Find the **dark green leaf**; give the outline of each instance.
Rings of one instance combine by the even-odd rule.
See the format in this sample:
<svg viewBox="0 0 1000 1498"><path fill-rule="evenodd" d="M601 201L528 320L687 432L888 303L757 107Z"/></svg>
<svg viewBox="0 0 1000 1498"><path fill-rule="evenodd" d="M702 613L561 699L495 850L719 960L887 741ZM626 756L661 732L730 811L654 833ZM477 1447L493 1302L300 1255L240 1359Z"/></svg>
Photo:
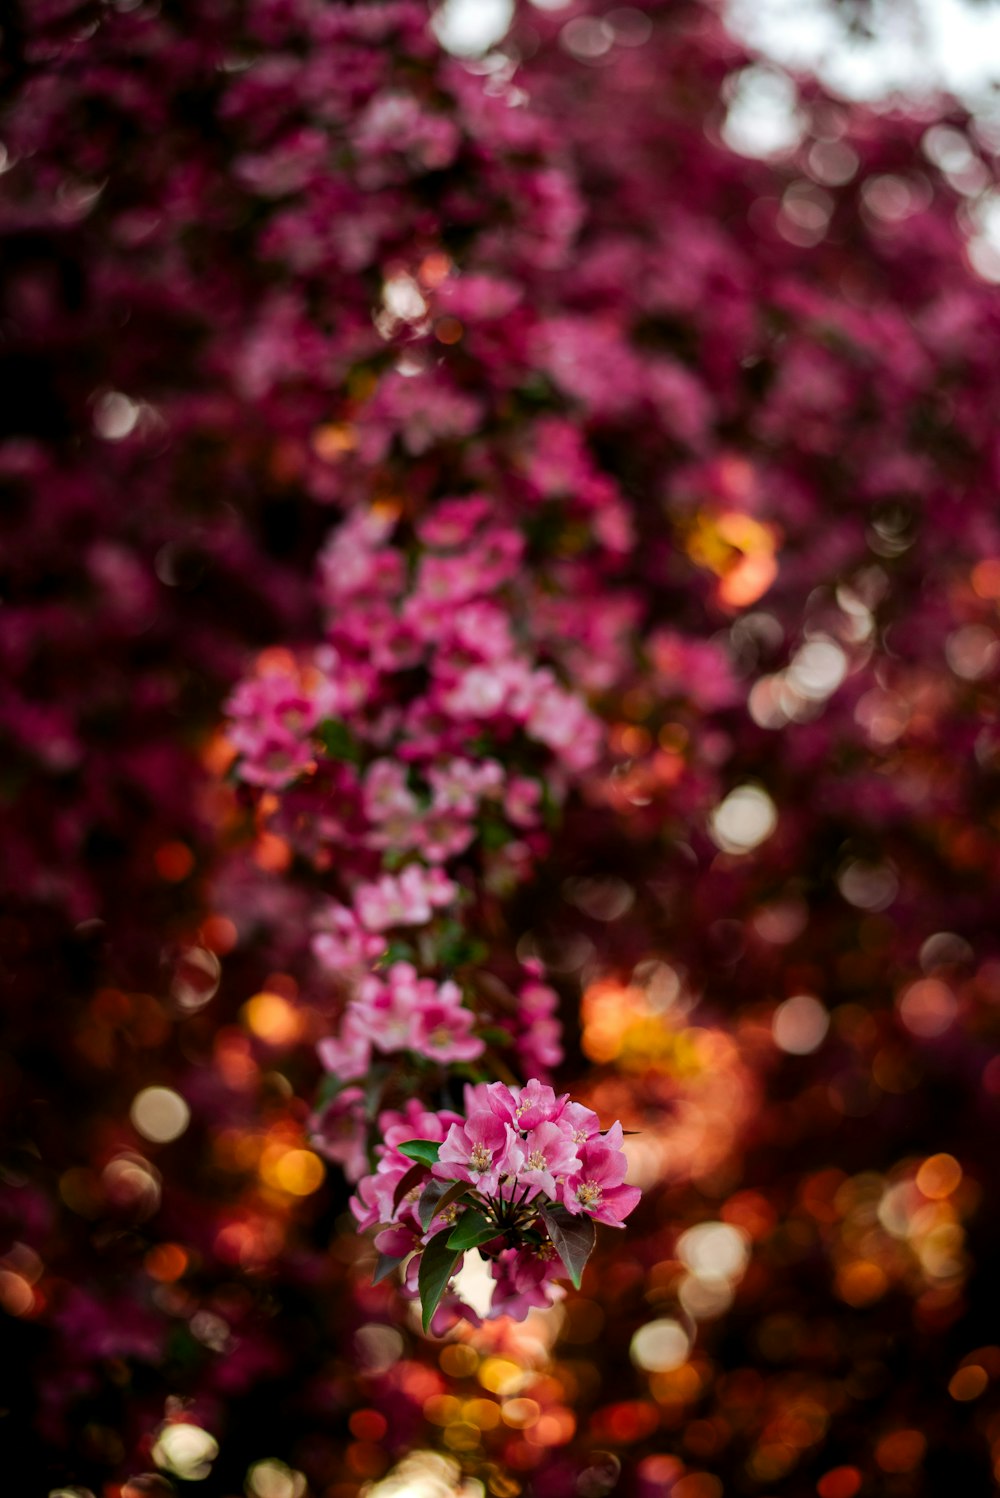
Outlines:
<svg viewBox="0 0 1000 1498"><path fill-rule="evenodd" d="M508 1047L514 1043L514 1038L508 1031L492 1026L488 1026L479 1029L478 1033L489 1045Z"/></svg>
<svg viewBox="0 0 1000 1498"><path fill-rule="evenodd" d="M482 817L480 824L480 838L483 845L487 850L494 851L506 845L511 839L511 835L508 825L497 819L489 817Z"/></svg>
<svg viewBox="0 0 1000 1498"><path fill-rule="evenodd" d="M468 1183L462 1181L450 1182L432 1179L428 1184L421 1197L418 1207L418 1217L422 1227L426 1230L435 1216L465 1195L469 1189Z"/></svg>
<svg viewBox="0 0 1000 1498"><path fill-rule="evenodd" d="M427 1183L417 1205L417 1215L422 1228L426 1230L439 1209L438 1204L450 1187L450 1183L432 1177Z"/></svg>
<svg viewBox="0 0 1000 1498"><path fill-rule="evenodd" d="M431 1165L437 1162L440 1149L440 1142L415 1138L398 1146L399 1151L407 1157L425 1164Z"/></svg>
<svg viewBox="0 0 1000 1498"><path fill-rule="evenodd" d="M408 1171L404 1175L397 1184L393 1197L393 1210L395 1211L409 1191L422 1182L426 1176L426 1166L422 1163L417 1163Z"/></svg>
<svg viewBox="0 0 1000 1498"><path fill-rule="evenodd" d="M390 966L396 962L413 960L414 950L411 944L401 939L393 939L388 944L385 951L379 959L378 966L383 967Z"/></svg>
<svg viewBox="0 0 1000 1498"><path fill-rule="evenodd" d="M473 1210L468 1210L452 1230L448 1242L448 1247L463 1252L498 1236L500 1230L495 1223L488 1222L481 1214Z"/></svg>
<svg viewBox="0 0 1000 1498"><path fill-rule="evenodd" d="M445 1228L431 1239L421 1256L418 1274L418 1288L422 1311L422 1322L424 1333L428 1331L431 1320L439 1304L458 1261L462 1255L448 1246L451 1229Z"/></svg>
<svg viewBox="0 0 1000 1498"><path fill-rule="evenodd" d="M370 1121L374 1120L381 1108L383 1088L389 1069L385 1064L379 1064L371 1067L367 1074L364 1084L364 1101L366 1118Z"/></svg>
<svg viewBox="0 0 1000 1498"><path fill-rule="evenodd" d="M318 1110L322 1110L335 1099L347 1084L340 1078L332 1074L326 1074L318 1087L316 1098L316 1106Z"/></svg>
<svg viewBox="0 0 1000 1498"><path fill-rule="evenodd" d="M330 718L318 725L315 732L327 755L337 761L359 764L363 757L362 749L347 725L340 721Z"/></svg>
<svg viewBox="0 0 1000 1498"><path fill-rule="evenodd" d="M551 1240L575 1287L579 1290L583 1270L595 1245L596 1233L593 1220L585 1215L575 1216L559 1205L541 1209L541 1215Z"/></svg>
<svg viewBox="0 0 1000 1498"><path fill-rule="evenodd" d="M403 1262L402 1257L379 1253L377 1259L373 1279L373 1284L378 1284Z"/></svg>

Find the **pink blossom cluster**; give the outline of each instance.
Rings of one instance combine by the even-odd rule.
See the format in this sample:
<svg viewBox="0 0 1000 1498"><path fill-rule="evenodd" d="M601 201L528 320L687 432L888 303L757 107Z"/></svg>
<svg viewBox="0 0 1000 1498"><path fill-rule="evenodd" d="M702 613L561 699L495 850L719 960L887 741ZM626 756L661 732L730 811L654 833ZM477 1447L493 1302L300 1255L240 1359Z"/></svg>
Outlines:
<svg viewBox="0 0 1000 1498"><path fill-rule="evenodd" d="M328 893L314 913L313 953L319 969L346 991L337 1028L321 1045L322 1064L342 1084L364 1075L373 1055L420 1055L442 1065L477 1060L485 1051L461 988L444 974L484 899L504 893L526 876L547 844L545 819L579 777L594 769L604 737L583 693L563 686L555 669L529 654L530 617L518 599L517 582L524 560L524 537L485 495L440 500L412 521L397 510L358 504L333 531L320 559L320 587L327 618L324 642L300 661L288 652L265 653L258 672L241 683L230 697L230 741L237 754L235 775L256 792L271 792L271 826L308 854L326 876ZM545 1073L562 1058L556 996L548 986L529 976L517 1003L500 1013L479 994L477 1009L515 1043L524 1073Z"/></svg>
<svg viewBox="0 0 1000 1498"><path fill-rule="evenodd" d="M421 1254L435 1240L478 1248L490 1267L494 1285L488 1316L522 1319L532 1307L548 1306L563 1293L555 1281L569 1273L577 1283L593 1243L592 1223L621 1227L640 1199L640 1189L624 1183L627 1165L620 1122L603 1132L596 1113L535 1079L518 1088L500 1082L465 1086L464 1113L428 1111L412 1100L402 1113L383 1112L379 1121L383 1134L376 1170L360 1181L351 1205L361 1229L379 1228L374 1244L382 1257L380 1275L396 1264L404 1265L404 1293L427 1303L420 1272ZM434 1329L441 1329L457 1316L476 1317L453 1289L431 1307ZM416 1138L418 1154L407 1154Z"/></svg>
<svg viewBox="0 0 1000 1498"><path fill-rule="evenodd" d="M369 1068L373 1053L389 1054L408 1051L442 1064L474 1060L484 1052L484 1041L472 1032L476 1015L463 1005L461 989L452 981L437 983L431 978L421 978L409 962L395 962L384 975L371 973L361 981L345 1012L338 1034L321 1039L318 1049L322 1063L336 1078L349 1079L363 1076Z"/></svg>

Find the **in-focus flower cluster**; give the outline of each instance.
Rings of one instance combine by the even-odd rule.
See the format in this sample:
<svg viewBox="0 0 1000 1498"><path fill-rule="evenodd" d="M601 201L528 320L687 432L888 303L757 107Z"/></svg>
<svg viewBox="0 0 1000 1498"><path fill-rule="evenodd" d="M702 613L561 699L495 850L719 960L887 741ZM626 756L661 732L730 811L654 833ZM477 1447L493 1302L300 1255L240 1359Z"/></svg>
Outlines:
<svg viewBox="0 0 1000 1498"><path fill-rule="evenodd" d="M420 1298L424 1327L442 1331L457 1317L478 1318L452 1281L467 1250L477 1249L489 1266L494 1285L487 1316L522 1319L532 1307L548 1306L563 1294L556 1280L568 1275L577 1286L595 1240L595 1222L621 1227L640 1199L640 1189L624 1183L627 1165L620 1122L603 1132L596 1113L535 1079L522 1088L496 1083L465 1086L463 1114L427 1111L413 1101L402 1114L382 1114L384 1137L376 1170L362 1179L351 1205L361 1228L379 1226L377 1279L404 1265L404 1295Z"/></svg>

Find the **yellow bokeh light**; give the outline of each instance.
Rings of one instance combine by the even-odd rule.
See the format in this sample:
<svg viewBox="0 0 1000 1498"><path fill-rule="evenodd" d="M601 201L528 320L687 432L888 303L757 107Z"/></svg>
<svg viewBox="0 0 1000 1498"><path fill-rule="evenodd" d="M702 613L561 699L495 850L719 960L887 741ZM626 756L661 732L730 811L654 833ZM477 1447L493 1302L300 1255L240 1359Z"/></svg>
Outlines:
<svg viewBox="0 0 1000 1498"><path fill-rule="evenodd" d="M461 1417L461 1401L453 1395L435 1395L428 1399L423 1406L424 1417L430 1423L446 1427Z"/></svg>
<svg viewBox="0 0 1000 1498"><path fill-rule="evenodd" d="M734 609L748 606L764 594L776 578L778 537L774 528L738 511L731 511L720 514L701 513L686 538L685 548L692 561L714 573L719 578L718 599L723 605Z"/></svg>
<svg viewBox="0 0 1000 1498"><path fill-rule="evenodd" d="M524 1386L527 1376L519 1365L507 1359L499 1357L490 1357L485 1360L479 1369L478 1378L483 1387L491 1392L503 1395L515 1393Z"/></svg>
<svg viewBox="0 0 1000 1498"><path fill-rule="evenodd" d="M525 1429L531 1427L538 1421L540 1414L540 1407L535 1400L528 1398L515 1398L506 1400L501 1411L504 1423L516 1429Z"/></svg>
<svg viewBox="0 0 1000 1498"><path fill-rule="evenodd" d="M491 1430L496 1428L500 1421L501 1413L498 1405L492 1400L478 1398L466 1401L461 1407L461 1416L464 1421L482 1430Z"/></svg>
<svg viewBox="0 0 1000 1498"><path fill-rule="evenodd" d="M289 1149L282 1145L276 1144L265 1149L260 1162L260 1175L266 1184L296 1196L306 1196L316 1191L324 1180L325 1170L323 1163L313 1152L303 1149Z"/></svg>
<svg viewBox="0 0 1000 1498"><path fill-rule="evenodd" d="M259 1039L272 1046L283 1046L292 1044L300 1037L302 1029L302 1016L282 995L270 992L262 992L254 996L243 1006L242 1017L248 1029Z"/></svg>
<svg viewBox="0 0 1000 1498"><path fill-rule="evenodd" d="M451 1378L463 1378L473 1376L479 1364L479 1357L475 1350L466 1344L458 1343L445 1346L439 1356L439 1362L443 1372Z"/></svg>

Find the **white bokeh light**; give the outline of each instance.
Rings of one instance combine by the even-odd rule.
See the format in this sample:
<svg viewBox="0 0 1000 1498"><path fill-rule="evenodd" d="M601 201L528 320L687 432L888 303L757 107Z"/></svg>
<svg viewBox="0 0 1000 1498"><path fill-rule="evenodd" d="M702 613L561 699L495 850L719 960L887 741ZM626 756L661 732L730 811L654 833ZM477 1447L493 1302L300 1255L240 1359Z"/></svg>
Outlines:
<svg viewBox="0 0 1000 1498"><path fill-rule="evenodd" d="M749 784L734 788L710 815L710 833L719 848L728 853L741 854L751 851L773 834L777 824L777 812L774 804L767 792L757 785Z"/></svg>
<svg viewBox="0 0 1000 1498"><path fill-rule="evenodd" d="M677 1258L699 1279L732 1281L741 1277L745 1270L749 1259L749 1244L746 1234L740 1229L730 1224L718 1221L711 1221L698 1224L681 1234L676 1245Z"/></svg>
<svg viewBox="0 0 1000 1498"><path fill-rule="evenodd" d="M218 1443L212 1435L194 1424L181 1422L163 1426L152 1450L153 1460L160 1468L185 1481L199 1481L209 1476L211 1465L219 1451Z"/></svg>
<svg viewBox="0 0 1000 1498"><path fill-rule="evenodd" d="M432 26L443 47L457 56L479 58L506 35L513 17L514 7L513 0L445 0L432 17Z"/></svg>
<svg viewBox="0 0 1000 1498"><path fill-rule="evenodd" d="M848 666L847 658L841 647L832 640L824 636L809 640L799 648L789 664L786 674L788 682L796 692L811 700L820 701L832 695L844 680Z"/></svg>
<svg viewBox="0 0 1000 1498"><path fill-rule="evenodd" d="M827 1033L830 1024L828 1012L818 999L809 995L795 995L779 1005L775 1011L772 1020L772 1032L775 1043L781 1050L793 1055L807 1055L818 1049Z"/></svg>
<svg viewBox="0 0 1000 1498"><path fill-rule="evenodd" d="M852 25L853 10L825 0L727 0L726 23L738 38L786 67L814 72L836 92L853 99L875 99L897 91L924 98L946 89L966 99L983 93L1000 73L1000 12L993 6L963 3L959 0L913 0L905 6L874 0L872 24L867 33Z"/></svg>
<svg viewBox="0 0 1000 1498"><path fill-rule="evenodd" d="M168 1143L179 1137L187 1128L190 1118L190 1109L184 1099L172 1089L160 1086L151 1086L140 1091L133 1100L130 1111L130 1118L137 1131L150 1141L158 1143Z"/></svg>
<svg viewBox="0 0 1000 1498"><path fill-rule="evenodd" d="M631 1339L630 1353L633 1363L647 1372L667 1372L678 1368L686 1361L690 1348L690 1338L680 1323L671 1318L661 1318L648 1323L638 1329Z"/></svg>

